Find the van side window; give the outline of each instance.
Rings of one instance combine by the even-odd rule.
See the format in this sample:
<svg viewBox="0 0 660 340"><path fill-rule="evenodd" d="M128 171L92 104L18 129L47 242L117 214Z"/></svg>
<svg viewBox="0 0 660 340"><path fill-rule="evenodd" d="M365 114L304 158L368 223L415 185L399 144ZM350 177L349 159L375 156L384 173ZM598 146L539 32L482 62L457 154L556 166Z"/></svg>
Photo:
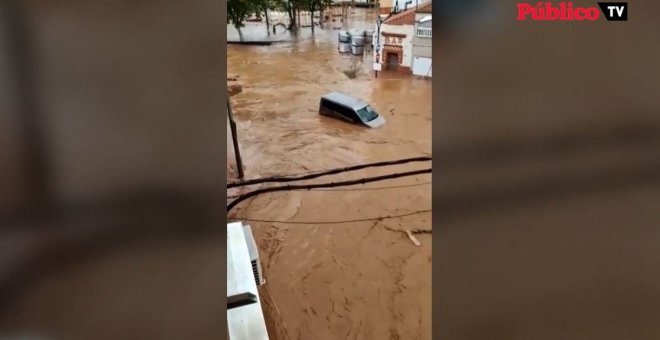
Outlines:
<svg viewBox="0 0 660 340"><path fill-rule="evenodd" d="M361 123L361 120L355 111L352 109L344 107L342 107L342 111L343 115L357 123Z"/></svg>
<svg viewBox="0 0 660 340"><path fill-rule="evenodd" d="M341 115L355 122L361 122L361 120L355 112L354 110L341 105L329 100L323 99L322 102L322 107Z"/></svg>
<svg viewBox="0 0 660 340"><path fill-rule="evenodd" d="M342 114L344 114L342 106L337 104L333 102L331 102L330 104L329 102L329 106L332 111Z"/></svg>
<svg viewBox="0 0 660 340"><path fill-rule="evenodd" d="M345 115L345 108L342 106L331 101L325 101L324 105L330 110L337 113L344 115Z"/></svg>

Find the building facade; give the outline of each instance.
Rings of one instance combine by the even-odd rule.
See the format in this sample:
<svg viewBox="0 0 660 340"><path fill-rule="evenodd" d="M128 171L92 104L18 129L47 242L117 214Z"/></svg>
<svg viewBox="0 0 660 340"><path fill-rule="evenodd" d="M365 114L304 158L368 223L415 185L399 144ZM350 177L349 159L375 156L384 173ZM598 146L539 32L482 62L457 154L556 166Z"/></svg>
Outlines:
<svg viewBox="0 0 660 340"><path fill-rule="evenodd" d="M432 69L432 13L431 6L426 6L426 7L418 9L416 13L414 32L412 40L412 52L411 70L414 75L425 77L431 77Z"/></svg>
<svg viewBox="0 0 660 340"><path fill-rule="evenodd" d="M431 0L380 0L379 2L380 14L389 15L387 14L398 13L409 9L418 8L421 6L431 2Z"/></svg>
<svg viewBox="0 0 660 340"><path fill-rule="evenodd" d="M393 71L406 73L410 72L412 56L411 54L412 48L412 37L414 25L389 25L383 24L381 27L381 36L380 41L381 45L380 54L380 62L384 71Z"/></svg>
<svg viewBox="0 0 660 340"><path fill-rule="evenodd" d="M392 71L413 74L418 74L430 78L431 44L431 2L427 3L421 6L390 15L382 23L380 29L379 48L375 54L375 62L380 63L382 71Z"/></svg>

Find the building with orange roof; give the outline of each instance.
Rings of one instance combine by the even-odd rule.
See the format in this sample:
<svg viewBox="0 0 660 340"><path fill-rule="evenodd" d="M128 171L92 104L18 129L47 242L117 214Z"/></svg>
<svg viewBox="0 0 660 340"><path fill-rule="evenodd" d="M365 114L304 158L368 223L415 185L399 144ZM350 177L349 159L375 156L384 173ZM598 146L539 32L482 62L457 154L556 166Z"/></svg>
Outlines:
<svg viewBox="0 0 660 340"><path fill-rule="evenodd" d="M430 67L431 34L430 31L431 24L430 19L432 8L431 2L427 2L422 5L413 7L397 13L391 14L382 22L380 29L380 35L379 44L374 57L376 58L375 62L380 63L383 71L391 71L407 73L413 73L413 67L417 73L421 73ZM419 75L430 77L430 72L425 72ZM417 60L417 68L412 64ZM423 19L423 23L419 21Z"/></svg>

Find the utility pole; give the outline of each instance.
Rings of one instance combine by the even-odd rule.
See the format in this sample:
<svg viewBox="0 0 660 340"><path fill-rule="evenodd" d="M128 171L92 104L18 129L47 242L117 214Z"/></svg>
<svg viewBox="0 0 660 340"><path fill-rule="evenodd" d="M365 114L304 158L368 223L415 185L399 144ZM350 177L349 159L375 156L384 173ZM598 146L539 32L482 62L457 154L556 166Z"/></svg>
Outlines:
<svg viewBox="0 0 660 340"><path fill-rule="evenodd" d="M229 97L227 100L227 105L229 122L232 136L232 140L237 167L239 180L240 179L244 178L244 173L242 160L238 143L236 124L233 117L233 113Z"/></svg>
<svg viewBox="0 0 660 340"><path fill-rule="evenodd" d="M377 33L376 52L376 62L374 63L380 63L380 28L383 21L382 16L381 18L380 13L377 18ZM376 68L375 73L375 78L379 77L378 76L378 71Z"/></svg>

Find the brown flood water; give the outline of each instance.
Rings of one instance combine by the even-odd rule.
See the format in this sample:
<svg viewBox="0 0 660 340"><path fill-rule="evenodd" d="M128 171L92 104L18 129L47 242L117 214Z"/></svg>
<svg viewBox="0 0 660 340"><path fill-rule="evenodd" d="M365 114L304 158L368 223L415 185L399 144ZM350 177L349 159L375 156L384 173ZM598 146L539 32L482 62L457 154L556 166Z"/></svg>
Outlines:
<svg viewBox="0 0 660 340"><path fill-rule="evenodd" d="M266 283L261 292L270 333L274 339L431 339L431 271L432 245L430 212L400 218L336 224L325 224L312 222L365 219L431 209L431 175L424 175L348 188L268 194L242 203L229 214L237 219L278 220L309 222L300 224L288 224L250 221L260 248ZM296 173L348 166L368 162L431 155L431 82L407 76L380 74L376 80L371 69L372 58L367 51L359 77L350 80L342 73L352 62L350 57L340 55L337 50L337 29L317 29L313 37L308 28L291 41L265 46L228 46L228 74L238 76L244 91L232 98L247 178ZM369 129L318 116L318 103L322 94L334 91L346 92L368 101L388 121L382 129ZM343 180L430 167L429 162L381 169L370 169L311 181L316 183ZM366 10L355 10L345 28L372 28L376 13ZM249 26L244 29L246 40L265 37L265 26ZM405 235L406 228L426 231L415 235L423 245L416 247ZM286 35L279 33L272 40L279 40Z"/></svg>

